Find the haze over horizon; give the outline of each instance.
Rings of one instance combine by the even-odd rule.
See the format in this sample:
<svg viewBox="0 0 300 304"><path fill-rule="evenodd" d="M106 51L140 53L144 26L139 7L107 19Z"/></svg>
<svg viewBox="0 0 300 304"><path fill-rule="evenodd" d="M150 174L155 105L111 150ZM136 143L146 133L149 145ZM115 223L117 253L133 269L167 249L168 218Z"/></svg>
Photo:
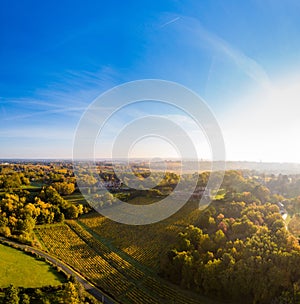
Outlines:
<svg viewBox="0 0 300 304"><path fill-rule="evenodd" d="M202 97L215 115L223 133L226 149L226 158L231 161L251 161L300 163L300 143L297 139L300 128L300 72L300 5L296 0L278 1L246 1L239 3L235 1L189 1L181 2L168 0L163 2L111 1L92 1L87 5L80 1L41 2L29 1L1 2L0 7L0 35L1 39L0 58L0 138L1 146L0 159L26 158L49 159L72 158L73 139L79 119L91 102L105 91L125 82L141 79L161 79L177 82L194 91ZM129 106L114 115L106 126L99 146L95 146L97 158L109 158L114 137L131 121L143 115L157 115L173 121L188 133L196 147L199 159L210 159L210 148L205 136L189 115L177 109L170 109L152 100L135 106ZM173 158L178 156L178 151L169 142L153 137L136 143L128 155L133 158L154 157Z"/></svg>

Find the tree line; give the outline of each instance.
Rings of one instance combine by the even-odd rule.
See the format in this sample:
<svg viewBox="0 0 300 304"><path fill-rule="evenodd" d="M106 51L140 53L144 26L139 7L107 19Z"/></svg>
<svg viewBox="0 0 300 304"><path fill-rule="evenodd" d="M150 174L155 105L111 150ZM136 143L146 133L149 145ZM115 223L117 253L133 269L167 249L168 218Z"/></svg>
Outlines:
<svg viewBox="0 0 300 304"><path fill-rule="evenodd" d="M81 285L71 278L68 282L57 286L47 286L40 288L26 288L18 287L11 285L6 288L2 288L1 290L4 294L3 299L0 298L0 303L7 304L28 304L33 303L42 304L61 303L84 304L95 304L100 302L91 296L86 293Z"/></svg>
<svg viewBox="0 0 300 304"><path fill-rule="evenodd" d="M237 171L226 172L222 187L226 194L220 199L213 201L199 216L194 225L188 225L178 236L177 241L162 259L161 264L161 275L182 287L211 297L238 303L242 298L244 303L267 304L299 303L300 297L300 270L298 266L300 262L300 249L298 241L287 229L277 204L283 197L269 189L266 184L260 182L255 178Z"/></svg>

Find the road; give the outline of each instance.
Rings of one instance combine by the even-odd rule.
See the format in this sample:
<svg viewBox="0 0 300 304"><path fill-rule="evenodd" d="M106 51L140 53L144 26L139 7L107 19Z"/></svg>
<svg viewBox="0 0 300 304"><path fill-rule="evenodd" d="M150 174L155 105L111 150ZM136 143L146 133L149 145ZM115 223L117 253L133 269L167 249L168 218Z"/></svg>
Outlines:
<svg viewBox="0 0 300 304"><path fill-rule="evenodd" d="M66 264L60 260L39 249L26 245L22 244L9 240L4 237L0 237L0 241L17 247L20 249L30 251L35 253L44 258L50 262L58 267L59 267L66 273L70 275L75 277L78 282L84 287L87 292L94 296L97 300L101 301L105 304L116 304L118 303L83 277L82 275Z"/></svg>

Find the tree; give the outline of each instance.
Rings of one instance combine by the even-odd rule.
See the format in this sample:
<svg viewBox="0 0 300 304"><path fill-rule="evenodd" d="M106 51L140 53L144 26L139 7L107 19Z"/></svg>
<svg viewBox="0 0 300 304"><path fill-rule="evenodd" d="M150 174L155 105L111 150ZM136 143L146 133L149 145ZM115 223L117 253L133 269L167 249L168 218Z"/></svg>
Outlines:
<svg viewBox="0 0 300 304"><path fill-rule="evenodd" d="M71 206L67 208L65 214L66 218L70 219L74 219L78 217L79 213L79 212L78 208L74 205L71 205Z"/></svg>
<svg viewBox="0 0 300 304"><path fill-rule="evenodd" d="M18 304L20 300L19 297L19 293L18 289L11 284L6 290L5 292L4 303L7 304Z"/></svg>
<svg viewBox="0 0 300 304"><path fill-rule="evenodd" d="M69 283L66 283L63 293L63 295L62 297L64 301L64 303L76 304L80 304L81 302L79 296L78 290L76 286L77 285L71 282L67 282Z"/></svg>
<svg viewBox="0 0 300 304"><path fill-rule="evenodd" d="M30 215L33 219L36 219L37 217L40 213L40 208L39 208L33 204L32 203L28 203L25 207L25 212Z"/></svg>
<svg viewBox="0 0 300 304"><path fill-rule="evenodd" d="M56 189L51 186L50 186L43 189L40 194L40 198L43 200L52 204L64 207L66 207L68 203L67 202L67 201L63 199L57 191Z"/></svg>
<svg viewBox="0 0 300 304"><path fill-rule="evenodd" d="M68 195L72 194L75 190L75 186L74 183L61 182L57 182L52 184L52 187L54 187L60 195Z"/></svg>
<svg viewBox="0 0 300 304"><path fill-rule="evenodd" d="M218 230L215 234L214 239L214 241L218 247L222 248L225 244L227 240L225 235L223 231L222 230Z"/></svg>
<svg viewBox="0 0 300 304"><path fill-rule="evenodd" d="M8 237L11 236L11 232L9 227L3 226L1 227L0 228L0 234L6 236L4 237Z"/></svg>
<svg viewBox="0 0 300 304"><path fill-rule="evenodd" d="M13 174L7 175L4 177L3 184L3 188L5 189L20 188L22 184L22 182L19 175L20 174L14 173Z"/></svg>
<svg viewBox="0 0 300 304"><path fill-rule="evenodd" d="M263 204L270 200L270 190L264 186L260 185L259 185L255 187L253 193L261 202Z"/></svg>
<svg viewBox="0 0 300 304"><path fill-rule="evenodd" d="M35 221L32 217L28 216L23 220L21 219L18 220L17 228L21 233L25 233L23 232L30 234L33 230L35 226Z"/></svg>
<svg viewBox="0 0 300 304"><path fill-rule="evenodd" d="M21 300L21 304L30 304L30 299L29 294L28 296L25 292L22 296Z"/></svg>

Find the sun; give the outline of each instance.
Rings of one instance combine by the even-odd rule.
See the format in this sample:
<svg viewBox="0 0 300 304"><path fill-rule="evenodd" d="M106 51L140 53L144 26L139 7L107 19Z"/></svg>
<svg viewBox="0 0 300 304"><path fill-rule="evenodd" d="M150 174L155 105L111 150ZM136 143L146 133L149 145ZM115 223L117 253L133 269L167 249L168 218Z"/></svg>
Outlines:
<svg viewBox="0 0 300 304"><path fill-rule="evenodd" d="M299 139L300 125L300 85L299 87L300 78L288 77L283 80L275 82L271 88L261 90L249 95L244 95L240 97L234 108L227 112L221 123L225 140L227 154L229 160L244 160L274 162L300 162L300 143Z"/></svg>

